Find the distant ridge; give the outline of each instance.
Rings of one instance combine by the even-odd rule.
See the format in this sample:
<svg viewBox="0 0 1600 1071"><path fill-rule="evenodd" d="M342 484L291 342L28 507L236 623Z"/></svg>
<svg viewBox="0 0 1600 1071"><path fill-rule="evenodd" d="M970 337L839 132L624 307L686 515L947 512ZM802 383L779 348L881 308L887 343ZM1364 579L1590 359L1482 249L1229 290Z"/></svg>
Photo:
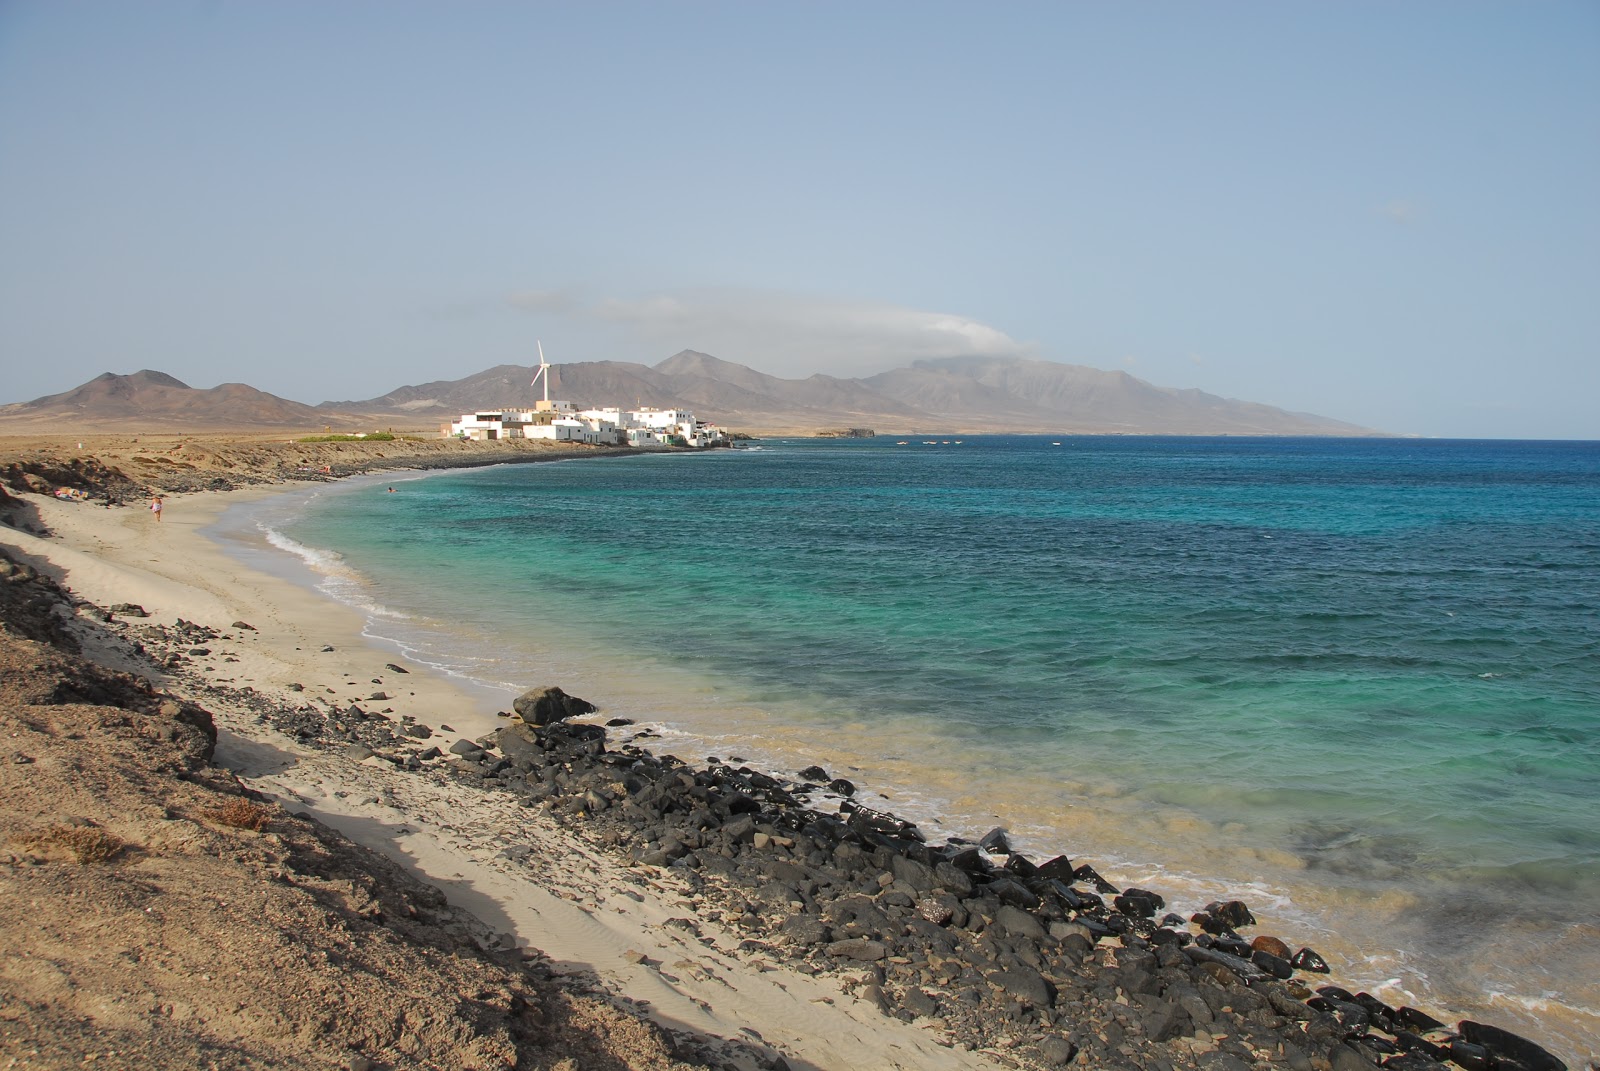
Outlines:
<svg viewBox="0 0 1600 1071"><path fill-rule="evenodd" d="M282 429L319 429L333 422L346 423L367 418L287 400L241 383L226 383L210 389L194 389L171 375L147 369L126 376L107 372L72 390L22 403L0 406L0 421L26 423L31 426L58 423L64 433L100 431L108 428L164 426L174 430L209 431Z"/></svg>
<svg viewBox="0 0 1600 1071"><path fill-rule="evenodd" d="M597 405L686 407L701 417L738 430L804 432L836 426L873 427L882 432L927 431L1086 434L1275 435L1367 436L1383 433L1342 421L1189 390L1159 387L1124 372L1022 358L956 357L926 360L859 380L820 375L786 380L694 350L683 350L652 367L618 360L551 365L551 396ZM461 379L401 387L371 400L324 403L329 407L402 417L443 419L478 407L531 406L543 392L531 386L534 366L501 365Z"/></svg>
<svg viewBox="0 0 1600 1071"><path fill-rule="evenodd" d="M751 434L811 434L836 427L871 428L882 434L922 432L983 433L1367 436L1383 433L1337 420L1189 390L1159 387L1128 374L1054 362L1016 358L956 357L925 360L859 380L817 374L803 379L780 378L694 350L683 350L653 366L621 361L559 363L550 367L551 396L596 406L688 408L704 419ZM177 431L366 430L381 426L432 430L446 420L475 409L534 405L544 390L531 385L534 367L507 364L458 379L402 386L373 399L305 405L236 382L198 390L167 374L147 369L128 375L106 373L70 391L0 407L0 422L19 430L82 431L158 427Z"/></svg>

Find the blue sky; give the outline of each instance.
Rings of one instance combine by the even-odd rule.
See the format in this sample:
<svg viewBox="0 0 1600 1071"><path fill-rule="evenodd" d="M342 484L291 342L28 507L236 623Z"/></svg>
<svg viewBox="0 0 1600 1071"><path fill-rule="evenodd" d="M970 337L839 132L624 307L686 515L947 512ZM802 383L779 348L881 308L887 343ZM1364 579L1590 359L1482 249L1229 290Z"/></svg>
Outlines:
<svg viewBox="0 0 1600 1071"><path fill-rule="evenodd" d="M1313 412L1395 432L1447 436L1600 438L1600 4L1418 0L1408 3L387 3L0 0L0 402L65 390L105 371L164 370L200 388L237 380L304 402L371 397L406 383L464 376L499 363L533 364L536 338L553 361L613 359L655 363L687 347L783 376L871 374L921 357L974 353L1015 355L1127 370L1150 381Z"/></svg>

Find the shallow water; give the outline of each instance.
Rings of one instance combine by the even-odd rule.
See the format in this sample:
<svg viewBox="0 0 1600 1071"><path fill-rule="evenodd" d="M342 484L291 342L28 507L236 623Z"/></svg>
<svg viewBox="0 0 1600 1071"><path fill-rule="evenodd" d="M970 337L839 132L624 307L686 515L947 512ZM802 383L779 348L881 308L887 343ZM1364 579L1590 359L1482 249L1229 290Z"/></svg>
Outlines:
<svg viewBox="0 0 1600 1071"><path fill-rule="evenodd" d="M891 805L940 832L971 835L1004 823L1036 854L1061 851L1176 895L1180 911L1228 892L1249 900L1268 926L1339 961L1345 978L1392 998L1519 1024L1577 1054L1600 1028L1600 683L1600 445L1402 441L983 437L937 442L779 440L752 450L564 462L361 482L265 502L229 523L256 527L315 569L329 593L369 611L369 631L507 698L533 683L554 683L662 730L661 747L689 758L733 753L791 770L815 761L886 794Z"/></svg>

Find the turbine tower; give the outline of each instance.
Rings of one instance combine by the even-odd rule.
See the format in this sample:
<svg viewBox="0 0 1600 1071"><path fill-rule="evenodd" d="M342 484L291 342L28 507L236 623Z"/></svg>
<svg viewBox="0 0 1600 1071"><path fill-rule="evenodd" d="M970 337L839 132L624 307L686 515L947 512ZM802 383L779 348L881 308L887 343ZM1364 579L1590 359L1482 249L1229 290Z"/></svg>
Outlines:
<svg viewBox="0 0 1600 1071"><path fill-rule="evenodd" d="M548 403L550 399L549 386L550 381L548 370L550 366L546 361L542 351L542 341L536 341L540 360L539 368L529 386L537 385L542 375L544 379L544 402Z"/></svg>

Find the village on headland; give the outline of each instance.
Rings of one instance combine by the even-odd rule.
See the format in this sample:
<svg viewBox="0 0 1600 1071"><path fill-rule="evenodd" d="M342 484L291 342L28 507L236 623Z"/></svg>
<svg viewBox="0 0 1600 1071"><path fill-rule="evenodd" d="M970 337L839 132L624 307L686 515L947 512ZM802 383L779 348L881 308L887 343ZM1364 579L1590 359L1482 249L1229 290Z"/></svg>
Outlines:
<svg viewBox="0 0 1600 1071"><path fill-rule="evenodd" d="M628 411L616 407L581 409L572 401L540 400L533 409L486 409L466 414L440 428L442 437L482 441L524 438L597 445L706 448L732 445L733 438L725 428L699 420L691 410L644 407Z"/></svg>
<svg viewBox="0 0 1600 1071"><path fill-rule="evenodd" d="M731 445L732 437L717 425L699 420L694 413L682 408L659 408L643 406L627 411L619 407L581 408L572 401L550 399L551 368L539 344L540 363L530 385L537 386L543 379L543 397L530 409L516 407L485 409L463 414L460 419L441 426L442 437L483 441L521 438L608 446L701 448Z"/></svg>

